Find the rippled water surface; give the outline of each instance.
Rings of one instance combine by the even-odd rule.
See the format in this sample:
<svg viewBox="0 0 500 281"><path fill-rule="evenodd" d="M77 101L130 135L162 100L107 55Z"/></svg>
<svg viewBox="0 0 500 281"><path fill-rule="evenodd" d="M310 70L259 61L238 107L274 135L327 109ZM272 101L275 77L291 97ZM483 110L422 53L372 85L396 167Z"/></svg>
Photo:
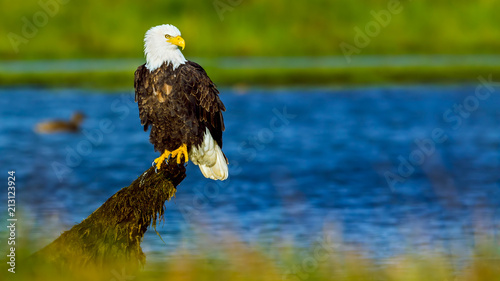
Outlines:
<svg viewBox="0 0 500 281"><path fill-rule="evenodd" d="M320 237L331 232L347 246L358 247L377 257L387 257L410 248L424 250L440 246L446 251L467 251L474 241L473 234L479 231L494 232L500 213L499 165L500 119L500 88L482 100L474 97L476 86L413 86L346 89L314 89L250 90L244 94L223 88L221 98L226 105L224 150L230 161L230 179L222 183L203 178L198 168L189 163L187 177L178 188L176 198L166 204L166 221L157 228L165 243L152 230L147 233L142 247L150 260L166 258L180 245L189 247L202 233L216 239L235 237L251 245L266 245L269 249L291 241L298 247L305 247ZM150 166L156 154L141 126L132 92L110 93L76 90L4 89L0 91L0 149L2 172L16 169L18 209L24 216L30 235L40 237L39 248L89 215L121 187L127 186ZM35 125L44 119L68 118L77 109L88 115L83 125L85 133L40 135L32 131Z"/></svg>

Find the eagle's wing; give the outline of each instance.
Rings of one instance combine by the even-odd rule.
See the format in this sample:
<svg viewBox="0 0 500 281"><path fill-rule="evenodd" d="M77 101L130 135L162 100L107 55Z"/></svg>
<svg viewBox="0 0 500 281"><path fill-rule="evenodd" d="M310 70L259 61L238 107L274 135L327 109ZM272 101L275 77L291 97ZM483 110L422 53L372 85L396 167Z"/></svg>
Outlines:
<svg viewBox="0 0 500 281"><path fill-rule="evenodd" d="M222 112L225 111L225 107L218 95L219 93L215 85L201 66L194 62L188 61L185 67L181 67L182 87L182 92L186 97L194 106L194 111L199 122L204 124L209 130L213 138L222 149L222 133L225 129Z"/></svg>
<svg viewBox="0 0 500 281"><path fill-rule="evenodd" d="M154 92L153 88L154 86L151 80L152 75L149 70L143 65L139 66L135 72L134 86L135 90L135 100L138 104L139 112L141 123L144 127L144 131L148 130L149 125L152 125L152 117L156 103L153 91Z"/></svg>

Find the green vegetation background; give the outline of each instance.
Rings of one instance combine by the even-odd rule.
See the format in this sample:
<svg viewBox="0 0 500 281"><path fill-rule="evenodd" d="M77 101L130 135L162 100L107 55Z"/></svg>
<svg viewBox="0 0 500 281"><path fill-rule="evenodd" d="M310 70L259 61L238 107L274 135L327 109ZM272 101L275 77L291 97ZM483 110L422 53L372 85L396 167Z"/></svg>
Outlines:
<svg viewBox="0 0 500 281"><path fill-rule="evenodd" d="M6 34L11 32L22 36L23 16L33 23L33 15L42 10L38 0L15 1L1 0L2 14L0 18L4 44L0 44L0 58L5 60L18 59L105 58L142 58L143 37L146 30L152 26L169 22L180 28L187 43L185 54L190 57L245 56L322 56L343 54L339 47L340 42L354 43L354 27L364 28L373 18L370 12L385 9L391 0L329 0L292 1L286 0L213 0L201 1L195 0L173 1L158 0L140 1L65 0L66 4L59 4L58 10L28 43L19 45L19 52L15 53ZM393 16L390 24L362 50L362 54L485 54L500 53L500 1L494 0L421 0L417 1L401 0L403 11ZM41 0L41 2L54 2L58 0Z"/></svg>
<svg viewBox="0 0 500 281"><path fill-rule="evenodd" d="M76 59L100 59L143 58L143 34L152 26L168 23L178 26L186 41L185 56L189 59L198 58L213 80L219 85L321 85L344 84L475 82L477 76L500 75L500 65L474 63L458 67L446 64L438 66L400 66L392 65L361 67L354 64L345 68L324 67L312 63L306 67L292 69L279 65L255 69L234 69L221 67L215 59L221 57L306 57L343 56L340 46L343 42L355 46L356 28L363 30L374 18L373 14L388 9L388 5L400 4L402 11L392 15L389 23L374 36L352 56L375 55L409 55L446 54L463 55L500 54L500 0L440 0L366 0L362 1L342 0L320 0L300 1L278 0L186 0L182 1L154 0L147 1L115 0L36 0L16 1L0 0L2 11L0 22L3 39L0 45L0 61ZM30 72L30 66L23 66L24 71L16 72L0 63L0 85L31 85L131 89L135 64L122 70L74 71L54 71L48 66L46 72ZM43 22L44 5L52 8L44 26L26 32L27 23ZM18 42L17 51L10 41L16 35Z"/></svg>

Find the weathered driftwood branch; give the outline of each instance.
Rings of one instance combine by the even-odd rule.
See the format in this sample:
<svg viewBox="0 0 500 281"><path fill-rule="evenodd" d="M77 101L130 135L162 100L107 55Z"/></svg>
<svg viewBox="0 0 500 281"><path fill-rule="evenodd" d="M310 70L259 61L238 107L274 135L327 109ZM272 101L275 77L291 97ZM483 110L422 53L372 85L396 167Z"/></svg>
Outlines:
<svg viewBox="0 0 500 281"><path fill-rule="evenodd" d="M140 246L144 234L150 225L156 226L157 222L164 217L164 202L175 195L176 187L185 177L185 165L177 165L175 159L171 159L168 164L164 164L157 174L152 166L127 187L121 189L110 198L87 218L67 231L61 234L55 241L36 253L32 257L39 261L41 260L65 269L80 268L88 266L98 267L116 263L125 263L134 266L138 266L145 263L145 256Z"/></svg>

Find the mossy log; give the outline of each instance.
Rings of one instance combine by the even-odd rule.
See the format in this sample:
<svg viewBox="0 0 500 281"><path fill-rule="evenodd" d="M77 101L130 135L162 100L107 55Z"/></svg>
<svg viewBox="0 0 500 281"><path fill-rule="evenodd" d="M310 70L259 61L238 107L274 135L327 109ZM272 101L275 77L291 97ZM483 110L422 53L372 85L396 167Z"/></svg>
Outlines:
<svg viewBox="0 0 500 281"><path fill-rule="evenodd" d="M163 164L162 168L156 174L154 166L146 171L127 187L121 189L111 197L88 217L80 223L62 234L50 244L34 254L31 258L69 270L85 267L102 267L117 263L138 267L145 263L145 256L140 246L144 234L150 225L156 227L157 222L163 218L165 202L175 195L177 186L185 177L185 166L176 164L175 159L171 159L167 164Z"/></svg>

